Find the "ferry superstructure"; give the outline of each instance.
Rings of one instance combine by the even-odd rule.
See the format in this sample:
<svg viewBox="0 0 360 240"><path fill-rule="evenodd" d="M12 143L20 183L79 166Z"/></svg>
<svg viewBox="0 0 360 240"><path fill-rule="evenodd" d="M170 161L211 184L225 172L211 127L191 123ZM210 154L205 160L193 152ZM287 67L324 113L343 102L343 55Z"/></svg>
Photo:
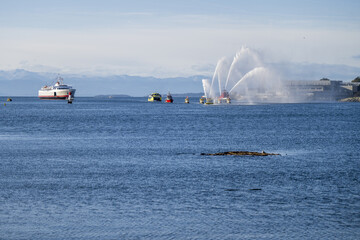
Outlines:
<svg viewBox="0 0 360 240"><path fill-rule="evenodd" d="M52 86L45 86L41 88L38 92L38 96L40 99L44 99L57 100L57 99L62 100L68 100L68 103L72 103L73 99L74 100L76 89L73 89L72 86L67 85L63 83L63 78L59 77L56 79L56 83Z"/></svg>

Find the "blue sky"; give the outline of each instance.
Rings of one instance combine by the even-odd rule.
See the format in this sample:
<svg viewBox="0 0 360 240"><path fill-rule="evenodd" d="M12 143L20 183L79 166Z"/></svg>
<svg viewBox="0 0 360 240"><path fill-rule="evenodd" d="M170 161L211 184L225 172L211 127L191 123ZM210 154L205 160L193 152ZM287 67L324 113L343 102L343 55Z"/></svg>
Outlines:
<svg viewBox="0 0 360 240"><path fill-rule="evenodd" d="M117 1L111 0L93 1L89 0L67 1L35 1L0 0L0 70L22 68L32 71L53 71L71 73L148 75L163 77L172 76L185 76L197 74L211 74L218 59L224 56L232 56L244 45L252 48L259 52L266 63L300 63L332 65L341 65L360 67L360 1L306 1L236 1L212 0L152 1Z"/></svg>

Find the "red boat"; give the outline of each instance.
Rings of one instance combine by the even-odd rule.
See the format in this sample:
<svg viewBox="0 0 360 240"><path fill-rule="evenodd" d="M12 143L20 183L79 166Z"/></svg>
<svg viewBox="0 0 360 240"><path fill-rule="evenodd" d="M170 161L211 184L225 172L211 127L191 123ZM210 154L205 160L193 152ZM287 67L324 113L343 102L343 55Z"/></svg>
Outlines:
<svg viewBox="0 0 360 240"><path fill-rule="evenodd" d="M219 98L225 99L230 97L228 92L225 90L223 90L222 93Z"/></svg>
<svg viewBox="0 0 360 240"><path fill-rule="evenodd" d="M229 94L226 90L223 90L222 93L218 99L218 103L226 102L227 103L231 103L231 100Z"/></svg>
<svg viewBox="0 0 360 240"><path fill-rule="evenodd" d="M168 92L165 102L168 103L173 103L173 99L170 93L171 92Z"/></svg>

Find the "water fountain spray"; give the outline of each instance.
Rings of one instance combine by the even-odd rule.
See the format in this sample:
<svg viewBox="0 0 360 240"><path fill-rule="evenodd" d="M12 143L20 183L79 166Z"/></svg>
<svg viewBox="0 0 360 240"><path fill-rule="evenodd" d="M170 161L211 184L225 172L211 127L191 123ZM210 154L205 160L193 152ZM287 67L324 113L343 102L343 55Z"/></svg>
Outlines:
<svg viewBox="0 0 360 240"><path fill-rule="evenodd" d="M230 100L230 96L233 99L239 99L243 100L250 99L261 99L259 100L267 99L279 91L280 85L277 77L270 71L268 67L265 67L257 52L243 46L235 55L232 60L232 61L225 57L223 57L218 61L210 85L209 80L203 80L204 91L206 98L216 99L218 103L223 102L224 99ZM219 89L217 92L216 87L217 85Z"/></svg>

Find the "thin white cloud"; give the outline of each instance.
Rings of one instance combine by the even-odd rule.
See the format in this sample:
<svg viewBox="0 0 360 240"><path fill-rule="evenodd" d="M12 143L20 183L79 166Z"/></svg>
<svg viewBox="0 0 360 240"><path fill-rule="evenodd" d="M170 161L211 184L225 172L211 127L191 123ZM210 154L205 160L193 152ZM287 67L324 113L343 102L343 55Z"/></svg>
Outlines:
<svg viewBox="0 0 360 240"><path fill-rule="evenodd" d="M305 62L323 64L344 64L354 66L359 66L358 58L354 54L360 47L360 38L359 23L351 20L348 24L344 24L348 19L341 20L342 16L329 20L330 16L322 14L318 17L312 15L308 18L283 14L285 16L268 15L264 17L241 10L239 15L233 14L190 13L172 13L148 11L118 11L104 10L94 11L74 9L57 16L40 15L34 25L48 18L50 23L34 27L13 27L9 26L0 28L0 69L18 68L22 66L20 62L26 60L29 64L25 67L31 70L49 68L78 72L101 72L145 75L168 76L202 74L208 72L193 66L203 66L216 65L217 60L224 56L231 56L244 45L261 50L265 61L270 62ZM59 21L60 25L52 25Z"/></svg>

